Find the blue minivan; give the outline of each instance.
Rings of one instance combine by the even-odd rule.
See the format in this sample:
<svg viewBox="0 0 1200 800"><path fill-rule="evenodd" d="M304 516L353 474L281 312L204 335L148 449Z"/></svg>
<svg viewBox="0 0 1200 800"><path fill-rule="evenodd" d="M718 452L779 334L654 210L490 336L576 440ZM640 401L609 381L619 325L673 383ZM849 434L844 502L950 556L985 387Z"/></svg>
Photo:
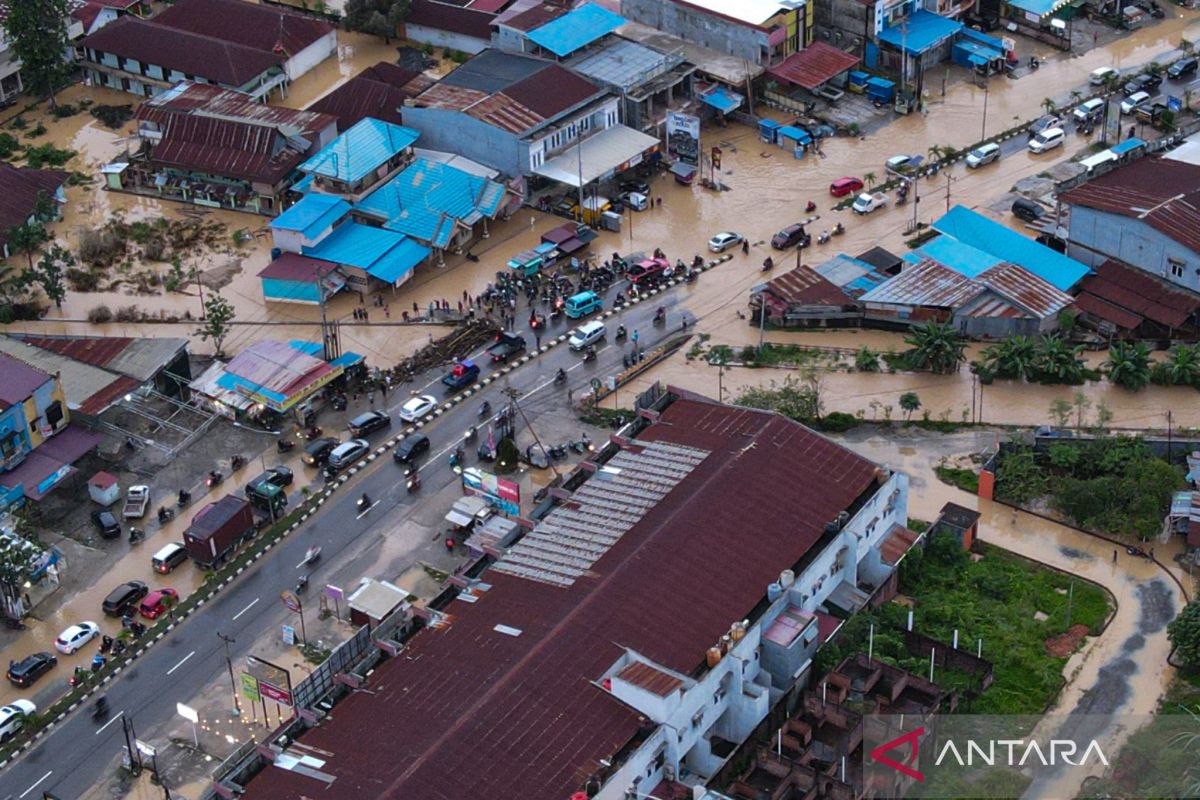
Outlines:
<svg viewBox="0 0 1200 800"><path fill-rule="evenodd" d="M569 318L578 319L601 309L603 300L593 291L584 291L570 297L565 304L565 313Z"/></svg>

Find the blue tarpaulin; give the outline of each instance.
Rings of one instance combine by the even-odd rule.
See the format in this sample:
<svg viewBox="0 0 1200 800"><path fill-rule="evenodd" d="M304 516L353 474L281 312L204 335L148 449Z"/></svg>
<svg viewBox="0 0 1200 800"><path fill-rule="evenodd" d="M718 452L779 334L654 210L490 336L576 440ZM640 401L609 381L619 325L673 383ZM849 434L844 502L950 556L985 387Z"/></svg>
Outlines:
<svg viewBox="0 0 1200 800"><path fill-rule="evenodd" d="M898 50L902 48L911 56L916 56L933 49L963 29L962 23L921 9L916 11L900 23L886 28L878 36L879 40Z"/></svg>
<svg viewBox="0 0 1200 800"><path fill-rule="evenodd" d="M798 143L806 145L811 144L812 138L806 131L792 126L785 126L778 129L778 135L780 139L787 138L793 140Z"/></svg>
<svg viewBox="0 0 1200 800"><path fill-rule="evenodd" d="M1112 153L1119 156L1124 155L1139 147L1145 146L1146 142L1138 138L1134 137L1125 140L1109 149Z"/></svg>
<svg viewBox="0 0 1200 800"><path fill-rule="evenodd" d="M722 88L718 88L702 97L702 102L724 113L728 113L736 109L742 104L743 100L742 96Z"/></svg>

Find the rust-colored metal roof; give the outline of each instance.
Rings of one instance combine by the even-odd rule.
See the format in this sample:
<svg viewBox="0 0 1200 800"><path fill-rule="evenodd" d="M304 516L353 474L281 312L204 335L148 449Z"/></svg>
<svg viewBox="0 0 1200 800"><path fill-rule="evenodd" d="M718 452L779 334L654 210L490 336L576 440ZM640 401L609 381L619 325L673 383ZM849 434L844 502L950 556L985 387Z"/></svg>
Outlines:
<svg viewBox="0 0 1200 800"><path fill-rule="evenodd" d="M1060 290L1045 280L1020 266L1006 262L1001 262L979 274L976 279L1004 299L1037 317L1044 318L1052 316L1073 303L1071 296ZM1016 316L1019 314L997 313L996 316Z"/></svg>
<svg viewBox="0 0 1200 800"><path fill-rule="evenodd" d="M956 309L986 290L984 286L933 260L926 258L917 263L907 266L898 274L861 296L860 301L866 303L919 306Z"/></svg>
<svg viewBox="0 0 1200 800"><path fill-rule="evenodd" d="M891 565L896 565L920 537L919 534L897 523L892 527L881 546L880 553L883 561Z"/></svg>
<svg viewBox="0 0 1200 800"><path fill-rule="evenodd" d="M299 737L300 745L323 750L321 772L334 778L331 784L271 766L246 785L246 800L280 800L320 794L344 800L399 798L418 800L561 800L580 790L601 759L611 758L636 735L642 723L638 715L595 684L629 648L678 674L702 672L706 650L762 599L782 569L795 567L822 537L826 522L863 499L876 480L873 464L796 423L775 414L688 398L675 401L631 446L645 440L707 451L708 455L577 580L565 588L494 571L483 573L490 588L473 603L452 603L447 623L423 630L407 643L403 656L381 663L364 691L350 694L322 724Z"/></svg>
<svg viewBox="0 0 1200 800"><path fill-rule="evenodd" d="M840 288L806 265L802 265L768 282L765 287L766 291L790 305L816 305L841 306L853 302Z"/></svg>
<svg viewBox="0 0 1200 800"><path fill-rule="evenodd" d="M1095 267L1095 274L1087 276L1080 284L1081 293L1078 299L1091 295L1127 312L1131 316L1121 320L1105 317L1100 308L1088 310L1123 327L1135 327L1141 320L1129 326L1133 316L1144 318L1169 328L1177 328L1185 325L1191 316L1200 310L1200 296L1143 270L1110 259Z"/></svg>
<svg viewBox="0 0 1200 800"><path fill-rule="evenodd" d="M54 199L57 191L68 179L69 173L61 171L19 168L5 162L0 162L0 244L7 242L7 230L23 225L29 218L38 202L39 194L44 194L47 198Z"/></svg>
<svg viewBox="0 0 1200 800"><path fill-rule="evenodd" d="M860 61L859 57L823 42L813 42L802 50L787 57L782 63L768 71L769 75L778 79L810 90L815 89L839 74L850 69Z"/></svg>
<svg viewBox="0 0 1200 800"><path fill-rule="evenodd" d="M500 24L522 31L528 32L564 15L571 10L567 5L554 5L544 4L513 15L505 20Z"/></svg>
<svg viewBox="0 0 1200 800"><path fill-rule="evenodd" d="M21 341L34 346L39 347L96 367L106 368L112 361L123 353L135 339L127 337L69 337L53 336L49 337L23 336Z"/></svg>
<svg viewBox="0 0 1200 800"><path fill-rule="evenodd" d="M1196 252L1200 252L1200 166L1155 156L1144 157L1067 191L1059 196L1064 202L1142 220L1156 230Z"/></svg>
<svg viewBox="0 0 1200 800"><path fill-rule="evenodd" d="M556 64L551 64L545 68L505 89L503 93L521 105L532 110L544 119L550 119L602 93L599 87L577 74Z"/></svg>
<svg viewBox="0 0 1200 800"><path fill-rule="evenodd" d="M661 697L666 697L683 685L683 681L650 665L640 661L634 661L619 672L616 677L624 681Z"/></svg>
<svg viewBox="0 0 1200 800"><path fill-rule="evenodd" d="M154 18L155 23L179 30L234 43L265 53L277 53L289 58L335 30L330 23L316 16L302 14L274 6L237 0L178 0L173 5L169 5Z"/></svg>
<svg viewBox="0 0 1200 800"><path fill-rule="evenodd" d="M491 34L490 26L496 15L483 10L432 0L413 0L410 11L404 23L410 25L417 25L453 33L490 42Z"/></svg>
<svg viewBox="0 0 1200 800"><path fill-rule="evenodd" d="M1091 314L1124 329L1133 330L1144 322L1144 318L1088 292L1083 292L1075 298L1075 307L1082 312Z"/></svg>
<svg viewBox="0 0 1200 800"><path fill-rule="evenodd" d="M311 139L337 121L332 115L309 110L301 110L255 102L243 93L208 84L183 82L141 104L135 113L135 119L152 121L164 124L169 117L176 114L189 114L256 123L268 126L291 128Z"/></svg>
<svg viewBox="0 0 1200 800"><path fill-rule="evenodd" d="M277 141L283 137L276 128L244 122L191 115L173 115L166 123L161 141L153 147L151 164L233 178L276 184L296 168L304 158L304 152Z"/></svg>

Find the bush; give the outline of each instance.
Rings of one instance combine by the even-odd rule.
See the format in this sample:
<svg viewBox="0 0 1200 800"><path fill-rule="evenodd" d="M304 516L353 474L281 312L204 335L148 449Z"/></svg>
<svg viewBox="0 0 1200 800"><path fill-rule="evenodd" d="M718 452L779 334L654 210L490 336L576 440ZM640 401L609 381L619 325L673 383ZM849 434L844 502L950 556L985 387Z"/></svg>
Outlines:
<svg viewBox="0 0 1200 800"><path fill-rule="evenodd" d="M19 140L10 133L0 133L0 158L8 159L12 157L21 147Z"/></svg>
<svg viewBox="0 0 1200 800"><path fill-rule="evenodd" d="M44 135L47 131L46 127L40 121L36 126L25 133L25 138L29 139L33 139Z"/></svg>
<svg viewBox="0 0 1200 800"><path fill-rule="evenodd" d="M113 313L109 307L105 305L101 305L90 309L86 317L90 323L97 324L109 323L113 318Z"/></svg>
<svg viewBox="0 0 1200 800"><path fill-rule="evenodd" d="M47 143L42 145L29 147L26 152L26 158L28 166L37 169L47 166L56 167L63 166L76 155L76 151L56 148L53 144Z"/></svg>
<svg viewBox="0 0 1200 800"><path fill-rule="evenodd" d="M128 305L118 309L115 316L116 321L121 322L131 323L140 321L143 315L137 305Z"/></svg>
<svg viewBox="0 0 1200 800"><path fill-rule="evenodd" d="M81 292L87 292L98 290L100 279L100 273L92 269L84 269L77 267L70 267L66 273L66 277L72 289Z"/></svg>
<svg viewBox="0 0 1200 800"><path fill-rule="evenodd" d="M126 247L124 241L117 234L110 230L85 230L80 238L79 257L82 262L94 266L108 266L116 260L124 256Z"/></svg>
<svg viewBox="0 0 1200 800"><path fill-rule="evenodd" d="M155 237L146 243L143 248L142 253L145 259L151 261L163 261L166 253L166 242L160 237Z"/></svg>
<svg viewBox="0 0 1200 800"><path fill-rule="evenodd" d="M53 115L57 118L65 118L73 116L79 113L79 108L70 104L58 104L53 110Z"/></svg>
<svg viewBox="0 0 1200 800"><path fill-rule="evenodd" d="M90 109L91 115L107 127L114 129L121 127L132 118L133 108L131 104L121 105L97 105Z"/></svg>
<svg viewBox="0 0 1200 800"><path fill-rule="evenodd" d="M22 116L19 115L10 121L10 127L14 130L23 130L28 127L28 121Z"/></svg>
<svg viewBox="0 0 1200 800"><path fill-rule="evenodd" d="M820 419L817 426L822 432L837 433L841 433L857 427L862 421L851 414L835 411L827 414Z"/></svg>

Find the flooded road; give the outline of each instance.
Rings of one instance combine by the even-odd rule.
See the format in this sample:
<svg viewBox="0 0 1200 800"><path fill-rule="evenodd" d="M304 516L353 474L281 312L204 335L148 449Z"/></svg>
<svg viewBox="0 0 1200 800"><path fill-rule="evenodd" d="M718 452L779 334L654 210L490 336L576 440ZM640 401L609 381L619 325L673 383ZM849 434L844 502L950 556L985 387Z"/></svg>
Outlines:
<svg viewBox="0 0 1200 800"><path fill-rule="evenodd" d="M931 469L941 457L973 452L987 444L986 431L944 436L917 434L901 438L853 432L838 439L859 454L910 474L910 517L932 521L947 501L980 511L980 539L1106 587L1117 600L1118 608L1102 636L1086 639L1081 649L1070 658L1063 672L1067 682L1049 713L1053 715L1078 714L1103 715L1116 721L1095 732L1105 752L1114 754L1133 729L1119 720L1150 717L1175 673L1166 661L1171 648L1165 626L1185 601L1174 581L1149 560L1118 553L1114 562L1112 544L1073 529L981 499L939 482ZM1072 770L1056 781L1034 786L1025 796L1042 800L1075 797L1088 770ZM1178 548L1177 536L1169 545L1155 544L1159 558L1166 563Z"/></svg>

